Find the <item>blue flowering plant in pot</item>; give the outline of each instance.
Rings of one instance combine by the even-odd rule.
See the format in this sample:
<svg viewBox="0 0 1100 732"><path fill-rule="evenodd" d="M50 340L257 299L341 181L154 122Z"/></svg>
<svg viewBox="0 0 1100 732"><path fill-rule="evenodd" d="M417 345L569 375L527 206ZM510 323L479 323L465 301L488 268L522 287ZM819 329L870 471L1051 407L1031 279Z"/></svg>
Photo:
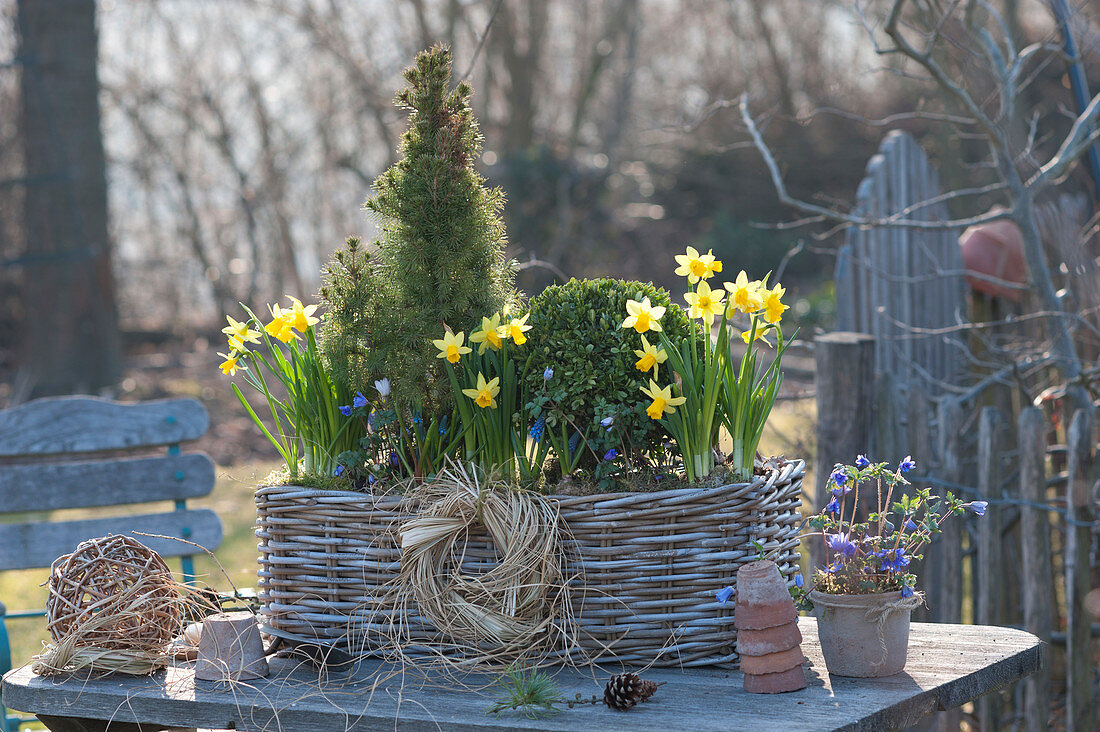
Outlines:
<svg viewBox="0 0 1100 732"><path fill-rule="evenodd" d="M830 499L823 510L807 522L826 545L826 564L817 570L805 597L816 611L823 655L830 673L844 676L865 677L886 676L900 672L905 666L911 611L923 603L923 594L916 589L916 577L911 570L912 560L922 558L921 552L949 517L970 513L985 515L986 501L965 502L949 491L937 496L928 487L910 489L906 474L915 469L916 463L910 455L898 464L874 463L861 454L852 465L835 465L826 485Z"/></svg>

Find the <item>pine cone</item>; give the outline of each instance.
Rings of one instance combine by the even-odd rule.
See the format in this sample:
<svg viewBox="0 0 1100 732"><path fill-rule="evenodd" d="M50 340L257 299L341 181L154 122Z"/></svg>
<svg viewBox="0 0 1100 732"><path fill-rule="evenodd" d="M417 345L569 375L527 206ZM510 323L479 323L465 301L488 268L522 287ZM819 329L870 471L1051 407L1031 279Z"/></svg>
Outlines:
<svg viewBox="0 0 1100 732"><path fill-rule="evenodd" d="M635 673L624 673L611 677L605 688L604 701L607 706L618 711L626 711L631 709L639 703L646 701L654 694L657 688L657 682L643 680Z"/></svg>

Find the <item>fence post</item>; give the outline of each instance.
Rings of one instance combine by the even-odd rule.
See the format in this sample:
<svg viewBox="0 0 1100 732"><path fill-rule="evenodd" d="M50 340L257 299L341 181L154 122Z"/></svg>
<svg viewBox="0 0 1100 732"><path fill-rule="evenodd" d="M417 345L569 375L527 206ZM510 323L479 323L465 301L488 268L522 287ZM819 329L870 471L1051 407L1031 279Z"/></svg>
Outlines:
<svg viewBox="0 0 1100 732"><path fill-rule="evenodd" d="M931 404L923 390L911 389L909 394L908 413L909 436L907 451L921 461L917 466L922 475L934 475L938 468L938 457L933 447L932 434ZM929 607L939 603L938 584L922 580L921 584L926 594L927 604L913 611L913 620L919 622L927 622L931 620ZM926 551L926 559L920 561L913 571L919 577L927 578L931 576L930 554Z"/></svg>
<svg viewBox="0 0 1100 732"><path fill-rule="evenodd" d="M1004 430L1001 424L1001 412L995 407L983 407L979 417L977 478L979 498L990 501L985 516L977 523L977 550L974 563L977 577L977 589L975 607L975 621L981 625L999 625L1003 623L1002 605L1004 595L1002 549L1003 511L998 501L1002 496L1001 482L1002 478L1001 461L1004 437ZM979 698L977 705L978 719L983 730L1000 730L1001 693L996 691Z"/></svg>
<svg viewBox="0 0 1100 732"><path fill-rule="evenodd" d="M1093 678L1091 630L1090 614L1084 606L1085 597L1090 589L1090 564L1091 524L1093 517L1090 500L1090 476L1093 457L1092 450L1093 415L1090 410L1081 409L1073 415L1067 437L1066 540L1064 565L1065 579L1067 629L1066 640L1066 673L1067 679L1066 732L1094 729L1095 721L1091 707L1091 695Z"/></svg>
<svg viewBox="0 0 1100 732"><path fill-rule="evenodd" d="M866 334L850 332L834 332L815 337L815 356L816 370L815 381L817 416L816 436L817 452L814 475L814 510L820 510L824 505L822 499L824 482L837 462L851 463L859 453L866 451L870 436L872 406L874 402L874 338ZM811 568L823 565L823 549L818 542L810 542Z"/></svg>
<svg viewBox="0 0 1100 732"><path fill-rule="evenodd" d="M929 557L932 571L931 576L939 587L939 596L931 607L934 622L957 623L961 622L962 592L962 554L961 527L959 521L949 521L944 522L938 540L929 547ZM957 399L946 397L939 402L937 419L938 447L941 479L948 483L960 483L962 473L959 449L959 436L963 419L962 409ZM938 491L941 495L951 489L944 488ZM933 582L926 582L929 587Z"/></svg>
<svg viewBox="0 0 1100 732"><path fill-rule="evenodd" d="M1051 565L1049 516L1045 508L1035 506L1021 505L1020 516L1025 628L1049 646L1052 628ZM1042 411L1034 406L1021 410L1018 426L1019 476L1020 480L1019 495L1022 500L1040 504L1046 504L1045 454L1046 428ZM1047 730L1049 714L1049 669L1045 665L1026 680L1024 689L1025 727L1029 732Z"/></svg>

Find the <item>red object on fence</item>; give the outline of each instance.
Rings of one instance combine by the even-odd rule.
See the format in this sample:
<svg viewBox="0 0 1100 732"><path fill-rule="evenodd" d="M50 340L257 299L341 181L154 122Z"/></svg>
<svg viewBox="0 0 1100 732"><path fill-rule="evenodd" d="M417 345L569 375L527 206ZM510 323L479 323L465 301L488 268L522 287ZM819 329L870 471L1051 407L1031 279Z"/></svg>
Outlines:
<svg viewBox="0 0 1100 732"><path fill-rule="evenodd" d="M1006 282L1024 284L1027 277L1027 266L1024 258L1022 237L1015 223L1005 219L969 227L961 236L959 241L962 259L966 270L995 278ZM1021 298L1023 290L967 274L967 281L975 291L1016 301Z"/></svg>

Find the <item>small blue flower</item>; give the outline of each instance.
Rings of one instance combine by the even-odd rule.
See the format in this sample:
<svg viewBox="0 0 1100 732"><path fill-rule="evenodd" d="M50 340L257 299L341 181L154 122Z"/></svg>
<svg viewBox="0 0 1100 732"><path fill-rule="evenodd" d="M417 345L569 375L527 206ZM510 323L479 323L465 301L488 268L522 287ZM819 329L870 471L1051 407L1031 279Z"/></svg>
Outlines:
<svg viewBox="0 0 1100 732"><path fill-rule="evenodd" d="M830 477L832 481L836 486L840 487L844 486L848 479L847 474L840 470L837 470L832 473Z"/></svg>
<svg viewBox="0 0 1100 732"><path fill-rule="evenodd" d="M837 514L840 510L840 506L838 500L834 497L827 505L825 508L826 513Z"/></svg>
<svg viewBox="0 0 1100 732"><path fill-rule="evenodd" d="M901 590L901 594L903 598L907 598L913 596L914 592L912 588L907 585L903 585Z"/></svg>
<svg viewBox="0 0 1100 732"><path fill-rule="evenodd" d="M837 486L831 490L832 495L837 497L845 495L852 491L852 487L841 487Z"/></svg>
<svg viewBox="0 0 1100 732"><path fill-rule="evenodd" d="M423 420L421 414L417 413L417 414L413 416L413 420L412 420L414 424L422 424Z"/></svg>
<svg viewBox="0 0 1100 732"><path fill-rule="evenodd" d="M352 406L356 408L360 408L364 407L368 404L368 400L361 392L357 391L353 399Z"/></svg>
<svg viewBox="0 0 1100 732"><path fill-rule="evenodd" d="M910 564L911 559L905 555L904 548L882 550L874 553L878 557L882 560L879 566L881 570L889 572L895 572L899 571Z"/></svg>
<svg viewBox="0 0 1100 732"><path fill-rule="evenodd" d="M826 543L831 549L848 558L853 557L857 551L857 546L849 537L847 533L839 533L826 535Z"/></svg>
<svg viewBox="0 0 1100 732"><path fill-rule="evenodd" d="M617 450L613 448L605 453L603 457L603 461L611 461L615 459L618 455Z"/></svg>
<svg viewBox="0 0 1100 732"><path fill-rule="evenodd" d="M346 416L350 416L353 406L349 405L338 406L338 409L342 415Z"/></svg>
<svg viewBox="0 0 1100 732"><path fill-rule="evenodd" d="M823 566L823 571L828 574L833 574L837 572L842 568L843 564L842 560L839 558L832 563Z"/></svg>
<svg viewBox="0 0 1100 732"><path fill-rule="evenodd" d="M400 463L400 459L396 453L390 453L390 462L391 466L395 468L399 467Z"/></svg>
<svg viewBox="0 0 1100 732"><path fill-rule="evenodd" d="M804 581L803 577L801 573L794 575L794 583L796 587L800 588L804 588Z"/></svg>
<svg viewBox="0 0 1100 732"><path fill-rule="evenodd" d="M609 431L612 427L614 422L614 416L608 416L600 421L600 425L605 428Z"/></svg>
<svg viewBox="0 0 1100 732"><path fill-rule="evenodd" d="M893 523L887 520L883 520L883 527L886 532L891 533L894 531L895 527Z"/></svg>
<svg viewBox="0 0 1100 732"><path fill-rule="evenodd" d="M899 465L899 470L904 473L907 473L916 468L916 464L912 457L912 456L907 456Z"/></svg>
<svg viewBox="0 0 1100 732"><path fill-rule="evenodd" d="M529 436L537 443L541 442L545 431L546 425L545 416L540 415L529 430Z"/></svg>
<svg viewBox="0 0 1100 732"><path fill-rule="evenodd" d="M988 505L988 501L976 500L963 505L964 507L979 516L984 516Z"/></svg>
<svg viewBox="0 0 1100 732"><path fill-rule="evenodd" d="M446 435L448 431L448 415L444 415L440 421L439 426L439 434L442 436Z"/></svg>
<svg viewBox="0 0 1100 732"><path fill-rule="evenodd" d="M912 532L918 530L917 524L913 522L911 518L906 518L906 519L903 531Z"/></svg>
<svg viewBox="0 0 1100 732"><path fill-rule="evenodd" d="M345 471L345 465L337 465L334 471L333 475L338 476L342 475Z"/></svg>
<svg viewBox="0 0 1100 732"><path fill-rule="evenodd" d="M575 452L582 438L581 433L575 432L570 438L568 442L568 449L570 453Z"/></svg>
<svg viewBox="0 0 1100 732"><path fill-rule="evenodd" d="M870 464L868 460L865 455L861 454L856 457L855 463L856 467L860 469L866 468Z"/></svg>
<svg viewBox="0 0 1100 732"><path fill-rule="evenodd" d="M724 605L730 600L734 593L734 590L730 585L721 589L716 592L716 598L719 603Z"/></svg>
<svg viewBox="0 0 1100 732"><path fill-rule="evenodd" d="M368 485L372 485L376 482L376 478L372 474L368 474L367 479L367 481Z"/></svg>
<svg viewBox="0 0 1100 732"><path fill-rule="evenodd" d="M552 368L548 367L543 371L543 377L546 382L553 378L554 372Z"/></svg>

